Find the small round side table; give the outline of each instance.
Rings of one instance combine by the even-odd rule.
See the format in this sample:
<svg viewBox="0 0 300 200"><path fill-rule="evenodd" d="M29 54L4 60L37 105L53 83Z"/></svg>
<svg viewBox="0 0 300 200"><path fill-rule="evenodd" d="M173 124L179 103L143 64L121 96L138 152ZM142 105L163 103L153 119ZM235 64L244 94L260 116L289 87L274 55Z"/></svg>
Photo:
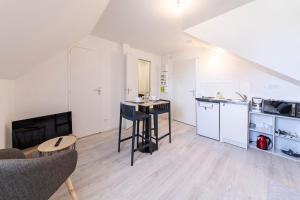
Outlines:
<svg viewBox="0 0 300 200"><path fill-rule="evenodd" d="M77 138L74 136L71 135L67 136L63 136L51 139L47 141L46 141L38 146L38 151L40 154L40 156L47 156L52 154L56 152L72 148L74 149L76 148L76 144ZM69 176L65 183L71 196L73 200L78 200L77 196L75 191L71 180ZM55 147L55 145L59 138L63 138L62 139L60 143L59 146Z"/></svg>

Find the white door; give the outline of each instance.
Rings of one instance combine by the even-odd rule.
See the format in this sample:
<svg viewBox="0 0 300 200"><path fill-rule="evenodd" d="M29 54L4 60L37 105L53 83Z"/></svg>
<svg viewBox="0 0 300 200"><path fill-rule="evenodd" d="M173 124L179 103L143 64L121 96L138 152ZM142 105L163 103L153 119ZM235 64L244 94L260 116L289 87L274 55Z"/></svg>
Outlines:
<svg viewBox="0 0 300 200"><path fill-rule="evenodd" d="M138 71L138 60L136 57L129 54L127 54L126 57L126 81L125 96L126 100L132 101L133 100L138 96L138 81L139 76Z"/></svg>
<svg viewBox="0 0 300 200"><path fill-rule="evenodd" d="M175 61L173 64L173 87L172 91L173 95L172 101L173 107L172 105L173 118L178 121L195 126L196 122L195 96L196 92L195 90L196 82L196 59L185 60Z"/></svg>
<svg viewBox="0 0 300 200"><path fill-rule="evenodd" d="M129 54L129 53L127 54L126 55L126 81L125 96L125 100L132 101L138 96L138 84L139 80L138 67L138 59L134 56ZM125 128L129 128L132 126L132 122L127 120L122 120L125 121Z"/></svg>
<svg viewBox="0 0 300 200"><path fill-rule="evenodd" d="M233 104L227 103L221 103L220 106L220 133L221 141L224 142L238 146L243 148L247 148L248 140L248 105Z"/></svg>
<svg viewBox="0 0 300 200"><path fill-rule="evenodd" d="M76 136L81 137L101 132L102 125L103 119L101 103L101 60L99 56L96 51L79 48L73 48L71 52L70 63L70 108L72 112L73 131Z"/></svg>

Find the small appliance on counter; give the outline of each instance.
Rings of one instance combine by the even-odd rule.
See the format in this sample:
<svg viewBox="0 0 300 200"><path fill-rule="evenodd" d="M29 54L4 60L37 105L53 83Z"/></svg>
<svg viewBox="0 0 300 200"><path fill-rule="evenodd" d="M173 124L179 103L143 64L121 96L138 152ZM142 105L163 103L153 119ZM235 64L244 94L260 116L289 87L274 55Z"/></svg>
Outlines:
<svg viewBox="0 0 300 200"><path fill-rule="evenodd" d="M265 113L279 115L290 117L296 117L300 118L300 103L290 102L286 101L272 100L264 100L263 103L263 112Z"/></svg>
<svg viewBox="0 0 300 200"><path fill-rule="evenodd" d="M272 140L268 137L263 135L259 135L257 138L257 145L256 143L257 148L264 150L271 150L273 146Z"/></svg>
<svg viewBox="0 0 300 200"><path fill-rule="evenodd" d="M251 106L251 110L254 112L262 112L263 99L261 98L253 97L252 99Z"/></svg>
<svg viewBox="0 0 300 200"><path fill-rule="evenodd" d="M296 106L296 117L299 118L300 118L300 103L297 103Z"/></svg>

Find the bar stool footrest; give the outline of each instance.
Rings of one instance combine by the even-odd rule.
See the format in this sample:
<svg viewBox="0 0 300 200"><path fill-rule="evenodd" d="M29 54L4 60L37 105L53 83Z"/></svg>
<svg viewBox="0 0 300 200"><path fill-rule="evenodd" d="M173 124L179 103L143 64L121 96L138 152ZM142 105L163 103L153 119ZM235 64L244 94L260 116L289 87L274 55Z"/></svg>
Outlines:
<svg viewBox="0 0 300 200"><path fill-rule="evenodd" d="M170 135L170 133L167 133L163 135L159 137L158 136L158 140L160 140ZM156 140L156 137L152 136L152 139Z"/></svg>
<svg viewBox="0 0 300 200"><path fill-rule="evenodd" d="M129 136L129 137L121 139L120 142L122 142L126 141L133 138L131 137L133 136Z"/></svg>
<svg viewBox="0 0 300 200"><path fill-rule="evenodd" d="M170 133L166 133L166 134L159 137L158 140L160 140L170 135Z"/></svg>

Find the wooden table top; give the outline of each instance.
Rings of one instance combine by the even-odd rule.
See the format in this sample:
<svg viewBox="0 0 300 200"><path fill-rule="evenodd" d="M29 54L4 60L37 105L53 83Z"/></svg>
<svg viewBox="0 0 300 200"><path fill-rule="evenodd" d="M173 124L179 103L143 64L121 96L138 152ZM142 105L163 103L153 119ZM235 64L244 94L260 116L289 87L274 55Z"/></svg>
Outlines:
<svg viewBox="0 0 300 200"><path fill-rule="evenodd" d="M154 101L151 100L147 101L143 101L139 102L133 101L125 101L126 104L129 104L141 106L148 107L156 105L165 104L169 103L169 102L161 100L158 100Z"/></svg>
<svg viewBox="0 0 300 200"><path fill-rule="evenodd" d="M57 142L60 137L58 137L51 139L47 141L46 141L38 146L38 151L44 153L46 153L58 151L68 148L74 144L77 140L77 138L75 136L71 135L67 136L60 136L64 139L62 139L59 146L55 147L55 143Z"/></svg>

